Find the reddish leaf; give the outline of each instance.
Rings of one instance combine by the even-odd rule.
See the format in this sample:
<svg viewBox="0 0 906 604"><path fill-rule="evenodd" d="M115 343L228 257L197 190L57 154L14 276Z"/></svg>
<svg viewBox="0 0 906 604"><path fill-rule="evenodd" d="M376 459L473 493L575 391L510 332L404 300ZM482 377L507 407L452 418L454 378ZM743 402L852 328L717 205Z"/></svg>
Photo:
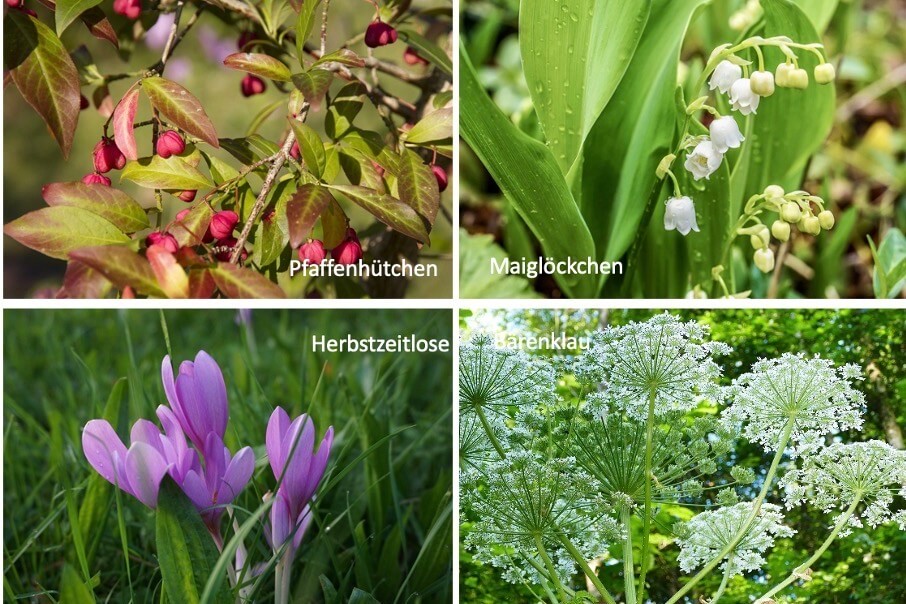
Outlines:
<svg viewBox="0 0 906 604"><path fill-rule="evenodd" d="M221 292L228 298L244 299L251 298L273 298L282 299L286 297L282 289L277 285L255 271L226 263L221 263L216 267L209 270L211 274Z"/></svg>
<svg viewBox="0 0 906 604"><path fill-rule="evenodd" d="M291 78L291 73L288 67L281 61L269 55L258 53L239 52L230 55L225 58L223 63L226 67L237 70L254 74L261 77L279 81L289 81Z"/></svg>
<svg viewBox="0 0 906 604"><path fill-rule="evenodd" d="M100 272L120 289L130 286L138 292L150 296L163 297L164 293L158 284L154 273L149 262L143 257L126 246L114 245L81 248L70 252L70 258L83 263Z"/></svg>
<svg viewBox="0 0 906 604"><path fill-rule="evenodd" d="M189 279L182 267L178 264L174 255L159 246L153 246L147 249L147 258L162 290L170 298L187 298L189 294Z"/></svg>
<svg viewBox="0 0 906 604"><path fill-rule="evenodd" d="M398 166L398 190L400 199L411 207L427 221L428 225L433 226L440 204L440 194L437 181L430 167L425 164L419 155L410 150L404 150Z"/></svg>
<svg viewBox="0 0 906 604"><path fill-rule="evenodd" d="M203 140L214 147L219 147L218 137L213 124L205 112L199 100L183 87L169 80L159 77L151 77L143 80L142 85L153 106L170 122L186 132Z"/></svg>
<svg viewBox="0 0 906 604"><path fill-rule="evenodd" d="M80 182L64 182L45 185L42 189L42 196L49 206L70 206L82 208L100 216L108 221L125 233L133 233L148 227L149 223L145 210L133 199L120 190L99 184L87 184Z"/></svg>
<svg viewBox="0 0 906 604"><path fill-rule="evenodd" d="M428 234L423 219L414 209L402 201L374 190L363 187L348 185L332 185L331 188L341 193L367 211L380 221L401 233L423 243L429 243Z"/></svg>
<svg viewBox="0 0 906 604"><path fill-rule="evenodd" d="M133 86L126 93L117 105L114 111L112 120L115 140L117 146L128 160L135 160L139 158L133 126L138 105L140 91L137 86Z"/></svg>
<svg viewBox="0 0 906 604"><path fill-rule="evenodd" d="M306 102L311 105L313 110L317 111L320 106L320 101L326 93L330 86L333 80L333 73L322 69L312 69L309 71L292 75L292 80L294 84L303 94Z"/></svg>
<svg viewBox="0 0 906 604"><path fill-rule="evenodd" d="M105 118L109 118L113 112L113 102L108 86L104 85L95 89L92 95L93 102L99 114Z"/></svg>
<svg viewBox="0 0 906 604"><path fill-rule="evenodd" d="M80 86L78 73L71 58L60 40L52 30L38 20L21 11L9 10L4 19L4 57L12 78L23 97L43 118L61 149L64 157L68 157L80 113Z"/></svg>
<svg viewBox="0 0 906 604"><path fill-rule="evenodd" d="M192 208L183 220L175 222L168 227L168 232L175 237L180 247L193 247L201 243L203 238L206 233L214 212L207 203L200 203Z"/></svg>
<svg viewBox="0 0 906 604"><path fill-rule="evenodd" d="M286 210L291 247L297 248L308 238L316 221L332 202L336 203L330 192L322 186L304 183L287 203Z"/></svg>
<svg viewBox="0 0 906 604"><path fill-rule="evenodd" d="M77 298L84 299L89 298L96 299L106 297L112 287L112 283L100 273L87 265L72 259L68 264L63 280L63 286L57 296L59 298Z"/></svg>
<svg viewBox="0 0 906 604"><path fill-rule="evenodd" d="M101 8L95 7L84 12L80 17L81 21L85 24L92 36L100 40L108 41L117 48L119 48L119 42L116 32Z"/></svg>
<svg viewBox="0 0 906 604"><path fill-rule="evenodd" d="M128 242L129 238L110 222L87 210L78 207L59 206L45 208L29 213L4 226L4 232L24 245L54 258L67 260L71 251L82 247L119 244Z"/></svg>
<svg viewBox="0 0 906 604"><path fill-rule="evenodd" d="M195 299L207 299L213 296L217 288L217 286L210 272L206 269L192 270L189 273L189 297Z"/></svg>

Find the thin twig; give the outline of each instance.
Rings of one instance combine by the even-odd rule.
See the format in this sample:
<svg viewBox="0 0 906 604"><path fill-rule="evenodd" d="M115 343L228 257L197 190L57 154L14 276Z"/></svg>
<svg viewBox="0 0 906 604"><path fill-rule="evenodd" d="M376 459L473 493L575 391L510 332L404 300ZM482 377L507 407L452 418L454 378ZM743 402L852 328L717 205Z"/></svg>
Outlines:
<svg viewBox="0 0 906 604"><path fill-rule="evenodd" d="M330 0L324 0L324 4L323 8L320 41L320 50L322 57L326 52L327 29Z"/></svg>
<svg viewBox="0 0 906 604"><path fill-rule="evenodd" d="M159 63L156 70L161 75L163 71L172 50L175 46L175 41L177 37L180 19L184 6L184 2L180 0L177 5L173 22L170 33L167 40Z"/></svg>

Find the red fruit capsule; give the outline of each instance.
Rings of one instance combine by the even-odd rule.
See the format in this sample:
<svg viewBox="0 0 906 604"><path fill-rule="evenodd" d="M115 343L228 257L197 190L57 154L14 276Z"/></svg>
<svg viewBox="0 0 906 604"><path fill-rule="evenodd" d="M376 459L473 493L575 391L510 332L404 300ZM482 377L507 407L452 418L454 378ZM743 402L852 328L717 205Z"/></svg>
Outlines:
<svg viewBox="0 0 906 604"><path fill-rule="evenodd" d="M24 4L24 0L6 0L6 5L11 8L19 8L23 6Z"/></svg>
<svg viewBox="0 0 906 604"><path fill-rule="evenodd" d="M80 95L80 110L84 110L88 108L90 104L89 100L84 95Z"/></svg>
<svg viewBox="0 0 906 604"><path fill-rule="evenodd" d="M395 42L398 37L398 33L391 25L379 20L375 20L368 25L365 34L365 42L368 47L375 48L391 44Z"/></svg>
<svg viewBox="0 0 906 604"><path fill-rule="evenodd" d="M230 237L239 220L238 213L227 210L218 212L213 216L209 225L209 232L214 239L222 240Z"/></svg>
<svg viewBox="0 0 906 604"><path fill-rule="evenodd" d="M241 91L244 97L249 97L265 92L266 86L265 81L256 76L249 74L243 78L241 85Z"/></svg>
<svg viewBox="0 0 906 604"><path fill-rule="evenodd" d="M331 250L331 256L337 263L346 265L350 264L354 264L360 261L363 257L362 247L357 238L355 239L348 238Z"/></svg>
<svg viewBox="0 0 906 604"><path fill-rule="evenodd" d="M448 186L448 176L445 170L440 166L435 164L431 164L431 169L437 181L440 193L446 190Z"/></svg>
<svg viewBox="0 0 906 604"><path fill-rule="evenodd" d="M96 184L104 186L111 186L111 179L104 176L95 172L88 174L81 179L81 183L82 182L89 185Z"/></svg>
<svg viewBox="0 0 906 604"><path fill-rule="evenodd" d="M165 159L173 155L180 155L185 149L186 145L184 140L180 134L173 130L168 130L160 135L157 140L156 149L158 155Z"/></svg>
<svg viewBox="0 0 906 604"><path fill-rule="evenodd" d="M215 258L220 261L225 262L229 261L238 242L236 238L232 237L228 237L215 242L215 248L219 250L215 255ZM243 249L239 258L243 261L247 260L248 254L247 250Z"/></svg>
<svg viewBox="0 0 906 604"><path fill-rule="evenodd" d="M187 203L193 202L197 194L197 190L185 190L180 193L177 196L179 199Z"/></svg>
<svg viewBox="0 0 906 604"><path fill-rule="evenodd" d="M310 264L321 264L326 258L326 251L321 240L310 240L301 246L298 251L299 258L303 265Z"/></svg>
<svg viewBox="0 0 906 604"><path fill-rule="evenodd" d="M256 40L256 34L252 31L242 31L237 41L237 46L239 50L245 50L246 46L250 43Z"/></svg>
<svg viewBox="0 0 906 604"><path fill-rule="evenodd" d="M403 59L407 64L411 65L415 65L419 64L426 65L429 63L427 60L420 56L416 50L410 46L407 46L403 54Z"/></svg>
<svg viewBox="0 0 906 604"><path fill-rule="evenodd" d="M129 19L134 20L138 19L142 11L141 0L114 0L113 8L114 12L124 16Z"/></svg>
<svg viewBox="0 0 906 604"><path fill-rule="evenodd" d="M154 231L147 236L146 243L149 248L153 246L159 246L174 255L178 251L179 247L177 240L172 235L158 231Z"/></svg>
<svg viewBox="0 0 906 604"><path fill-rule="evenodd" d="M298 144L298 141L294 141L290 151L290 155L296 160L299 161L301 156L300 148Z"/></svg>
<svg viewBox="0 0 906 604"><path fill-rule="evenodd" d="M97 172L102 174L108 172L113 169L122 169L125 165L126 159L115 143L111 138L103 137L94 148L94 165Z"/></svg>

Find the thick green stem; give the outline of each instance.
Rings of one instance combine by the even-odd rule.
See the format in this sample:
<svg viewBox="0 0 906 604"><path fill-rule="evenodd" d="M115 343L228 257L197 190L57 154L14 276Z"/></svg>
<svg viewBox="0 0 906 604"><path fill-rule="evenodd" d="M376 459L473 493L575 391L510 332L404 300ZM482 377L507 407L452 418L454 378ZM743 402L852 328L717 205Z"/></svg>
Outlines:
<svg viewBox="0 0 906 604"><path fill-rule="evenodd" d="M483 409L480 405L474 405L474 408L491 443L501 458L505 458L506 454L504 450L492 429Z"/></svg>
<svg viewBox="0 0 906 604"><path fill-rule="evenodd" d="M650 532L650 521L652 497L652 476L653 456L654 416L656 393L656 389L651 388L649 395L648 415L646 426L645 477L645 494L641 550L641 554L638 595L639 601L644 601L645 583L648 567Z"/></svg>
<svg viewBox="0 0 906 604"><path fill-rule="evenodd" d="M535 535L535 543L540 556L544 562L550 576L550 577L558 591L561 600L566 600L566 592L552 561L547 553L540 535Z"/></svg>
<svg viewBox="0 0 906 604"><path fill-rule="evenodd" d="M637 600L636 594L633 549L631 523L632 514L629 505L624 505L621 510L621 521L626 532L623 549L625 597L626 604L636 604Z"/></svg>
<svg viewBox="0 0 906 604"><path fill-rule="evenodd" d="M720 586L714 596L710 601L710 604L716 604L724 593L728 584L732 571L733 558L731 557L727 562L727 563Z"/></svg>
<svg viewBox="0 0 906 604"><path fill-rule="evenodd" d="M787 587L798 579L823 555L834 540L836 539L840 532L848 522L861 500L861 496L858 496L852 503L846 511L838 520L829 536L807 561L795 569L793 573L782 582L760 597L756 602L761 602L767 600Z"/></svg>
<svg viewBox="0 0 906 604"><path fill-rule="evenodd" d="M729 543L709 562L665 603L674 604L684 596L700 581L718 566L722 560L732 553L748 532L760 512L763 503L776 475L779 465L791 436L796 418L790 418L787 423L778 441L777 450L760 492L753 504L752 510L747 520L740 528Z"/></svg>
<svg viewBox="0 0 906 604"><path fill-rule="evenodd" d="M579 566L588 579L589 579L598 591L601 597L609 604L616 604L614 599L594 571L588 564L584 557L566 535L560 534L559 538L561 542Z"/></svg>

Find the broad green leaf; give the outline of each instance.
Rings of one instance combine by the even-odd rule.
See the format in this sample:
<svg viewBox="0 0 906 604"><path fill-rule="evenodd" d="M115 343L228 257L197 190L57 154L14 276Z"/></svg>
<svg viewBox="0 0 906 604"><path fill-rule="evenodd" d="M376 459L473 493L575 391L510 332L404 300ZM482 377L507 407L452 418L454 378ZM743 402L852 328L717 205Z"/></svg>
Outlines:
<svg viewBox="0 0 906 604"><path fill-rule="evenodd" d="M146 252L148 261L157 279L159 285L168 298L181 299L187 298L189 293L189 282L187 274L177 262L175 256L160 246L151 246Z"/></svg>
<svg viewBox="0 0 906 604"><path fill-rule="evenodd" d="M148 227L149 223L145 210L133 199L118 189L98 184L88 184L77 182L52 183L42 187L42 196L49 206L69 206L81 208L91 212L105 219L125 233L133 233Z"/></svg>
<svg viewBox="0 0 906 604"><path fill-rule="evenodd" d="M289 241L289 235L283 222L275 217L261 220L256 230L253 260L258 267L266 267L280 258ZM285 212L285 207L281 210Z"/></svg>
<svg viewBox="0 0 906 604"><path fill-rule="evenodd" d="M795 0L802 10L809 18L819 34L823 34L826 30L839 4L839 0Z"/></svg>
<svg viewBox="0 0 906 604"><path fill-rule="evenodd" d="M433 227L440 204L440 194L437 181L430 167L426 165L418 154L410 150L404 150L399 164L398 179L397 185L400 199L411 207L428 222Z"/></svg>
<svg viewBox="0 0 906 604"><path fill-rule="evenodd" d="M406 28L398 29L398 33L401 39L416 50L421 57L429 61L448 75L453 75L453 67L451 58L436 44L412 30Z"/></svg>
<svg viewBox="0 0 906 604"><path fill-rule="evenodd" d="M425 244L429 243L429 236L423 220L416 211L405 202L374 190L363 187L350 185L332 185L330 188L341 193L346 197L370 213L380 221L403 234Z"/></svg>
<svg viewBox="0 0 906 604"><path fill-rule="evenodd" d="M208 166L215 184L219 185L238 177L239 173L234 167L217 157L213 155L201 152Z"/></svg>
<svg viewBox="0 0 906 604"><path fill-rule="evenodd" d="M304 54L304 45L310 35L315 22L315 16L316 10L320 4L321 0L302 0L301 5L297 8L298 16L296 23L295 32L297 52L300 62Z"/></svg>
<svg viewBox="0 0 906 604"><path fill-rule="evenodd" d="M891 228L887 233L879 247L875 248L873 241L869 237L869 242L874 260L873 285L876 297L880 299L897 297L906 285L906 238L899 229Z"/></svg>
<svg viewBox="0 0 906 604"><path fill-rule="evenodd" d="M645 27L651 4L650 0L630 0L602 2L595 0L521 0L519 14L519 37L525 77L548 144L563 173L567 173L579 155L586 137L612 96L625 73ZM641 74L631 71L633 78L642 78Z"/></svg>
<svg viewBox="0 0 906 604"><path fill-rule="evenodd" d="M305 168L315 176L320 179L323 175L326 167L327 159L323 142L318 134L313 129L302 122L294 119L290 119L290 123L298 142L302 158L305 164Z"/></svg>
<svg viewBox="0 0 906 604"><path fill-rule="evenodd" d="M211 187L213 183L202 173L183 159L177 156L172 156L165 159L156 154L150 157L127 162L121 174L121 179L129 180L145 188L158 189L187 190L197 190Z"/></svg>
<svg viewBox="0 0 906 604"><path fill-rule="evenodd" d="M262 53L254 53L241 52L228 55L223 62L226 67L237 70L250 73L261 77L279 81L289 81L292 75L288 67L278 59Z"/></svg>
<svg viewBox="0 0 906 604"><path fill-rule="evenodd" d="M344 48L331 53L326 54L317 60L313 66L320 66L332 63L336 63L350 67L364 67L364 60L351 50Z"/></svg>
<svg viewBox="0 0 906 604"><path fill-rule="evenodd" d="M321 214L322 236L323 244L326 249L331 249L337 246L345 239L346 231L349 222L347 217L339 204L332 196L330 202Z"/></svg>
<svg viewBox="0 0 906 604"><path fill-rule="evenodd" d="M331 101L325 120L325 131L331 139L337 140L347 133L352 126L353 121L362 108L366 91L364 85L359 82L353 82L343 87Z"/></svg>
<svg viewBox="0 0 906 604"><path fill-rule="evenodd" d="M206 233L213 215L213 209L206 203L197 203L181 221L175 221L167 228L167 232L173 235L180 247L193 247L201 243Z"/></svg>
<svg viewBox="0 0 906 604"><path fill-rule="evenodd" d="M134 132L134 121L138 106L140 91L136 85L128 90L117 105L112 117L115 143L127 160L135 160L139 158Z"/></svg>
<svg viewBox="0 0 906 604"><path fill-rule="evenodd" d="M62 35L66 28L84 12L100 4L102 0L57 0L56 3L55 15L56 31L58 35Z"/></svg>
<svg viewBox="0 0 906 604"><path fill-rule="evenodd" d="M161 77L152 77L142 80L142 86L154 107L170 122L185 132L202 140L216 148L219 144L215 127L205 112L203 107L199 100L183 87L176 83Z"/></svg>
<svg viewBox="0 0 906 604"><path fill-rule="evenodd" d="M452 108L443 108L430 113L423 118L416 124L412 128L409 132L405 133L405 140L407 143L425 145L433 143L438 144L449 141L452 137L453 112Z"/></svg>
<svg viewBox="0 0 906 604"><path fill-rule="evenodd" d="M77 570L71 564L64 564L62 574L60 593L60 601L73 604L94 604L96 600L92 592L79 575Z"/></svg>
<svg viewBox="0 0 906 604"><path fill-rule="evenodd" d="M499 263L507 262L508 258L506 251L495 244L492 235L470 235L462 229L459 239L461 299L503 299L536 298L541 297L533 289L531 283L522 276L492 274L490 268L492 258Z"/></svg>
<svg viewBox="0 0 906 604"><path fill-rule="evenodd" d="M287 203L286 214L288 225L290 246L295 249L302 245L309 236L317 220L330 204L335 201L329 190L322 186L313 184L303 184Z"/></svg>
<svg viewBox="0 0 906 604"><path fill-rule="evenodd" d="M218 558L217 548L194 505L168 475L161 484L156 515L156 545L163 587L170 601L191 604L200 603L200 595ZM225 604L232 601L229 590L224 586L208 601Z"/></svg>
<svg viewBox="0 0 906 604"><path fill-rule="evenodd" d="M245 165L249 165L267 157L271 157L279 151L279 147L273 143L256 134L248 137L236 139L221 139L220 143L224 149Z"/></svg>
<svg viewBox="0 0 906 604"><path fill-rule="evenodd" d="M344 173L351 184L358 185L377 190L381 192L386 192L386 184L374 161L356 149L348 147L342 147L338 153L338 161Z"/></svg>
<svg viewBox="0 0 906 604"><path fill-rule="evenodd" d="M64 157L68 157L80 113L80 85L78 72L69 54L56 34L39 20L17 10L7 10L4 20L4 56L5 66L24 99L43 118L61 149Z"/></svg>
<svg viewBox="0 0 906 604"><path fill-rule="evenodd" d="M314 68L308 71L299 73L292 75L292 80L297 89L303 93L305 99L312 107L315 111L319 108L321 100L329 88L334 76L332 72L326 70Z"/></svg>
<svg viewBox="0 0 906 604"><path fill-rule="evenodd" d="M777 184L789 189L798 189L809 157L821 147L833 124L835 103L835 90L833 85L819 85L814 82L813 72L819 61L811 52L798 51L800 67L809 73L810 85L804 90L777 88L775 94L762 100L757 114L749 117L753 121L749 138L745 142L748 161L746 187L740 201L764 190L767 185ZM764 10L764 37L782 35L802 43L812 43L821 41L813 25L797 6L788 0L765 0L761 3ZM784 55L774 48L766 48L764 52L766 64L770 70L785 60Z"/></svg>
<svg viewBox="0 0 906 604"><path fill-rule="evenodd" d="M45 208L29 213L6 225L3 230L9 236L26 246L54 258L68 260L70 251L87 246L110 245L128 242L129 237L107 220L90 211L79 207L65 206L57 206Z"/></svg>
<svg viewBox="0 0 906 604"><path fill-rule="evenodd" d="M352 592L349 599L349 604L379 604L379 601L371 594L357 587L355 587Z"/></svg>
<svg viewBox="0 0 906 604"><path fill-rule="evenodd" d="M557 261L573 258L595 257L595 244L553 155L547 147L517 129L513 124L496 106L481 86L468 56L460 44L460 116L462 136L479 157L507 198L513 204L540 243L545 254ZM593 297L596 293L596 279L575 275L557 275L557 282L567 294L573 297Z"/></svg>
<svg viewBox="0 0 906 604"><path fill-rule="evenodd" d="M121 245L86 247L75 250L69 254L71 258L87 265L100 272L120 289L130 286L138 293L155 297L163 297L164 293L158 284L153 271L148 261L128 247Z"/></svg>
<svg viewBox="0 0 906 604"><path fill-rule="evenodd" d="M236 299L263 298L268 299L282 299L287 296L279 286L254 270L243 268L227 263L221 263L216 267L209 270L219 289L226 297Z"/></svg>

